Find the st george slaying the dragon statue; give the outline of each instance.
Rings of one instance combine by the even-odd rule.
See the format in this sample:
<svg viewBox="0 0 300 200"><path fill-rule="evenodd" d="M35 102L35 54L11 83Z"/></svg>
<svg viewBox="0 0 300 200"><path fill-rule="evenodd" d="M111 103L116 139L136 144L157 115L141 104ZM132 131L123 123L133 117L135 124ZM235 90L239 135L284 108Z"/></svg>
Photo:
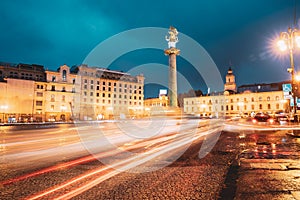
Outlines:
<svg viewBox="0 0 300 200"><path fill-rule="evenodd" d="M165 36L166 41L168 41L168 47L171 48L176 48L176 44L178 41L178 36L177 38L178 33L177 29L172 26L171 25L168 32L169 34L169 36Z"/></svg>

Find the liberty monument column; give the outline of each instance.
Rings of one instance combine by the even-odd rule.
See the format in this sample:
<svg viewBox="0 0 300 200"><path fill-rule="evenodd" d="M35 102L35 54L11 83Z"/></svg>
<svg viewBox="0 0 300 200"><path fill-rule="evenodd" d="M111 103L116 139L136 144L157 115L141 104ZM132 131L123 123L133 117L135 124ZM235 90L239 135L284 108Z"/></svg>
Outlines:
<svg viewBox="0 0 300 200"><path fill-rule="evenodd" d="M169 35L165 37L168 42L168 49L164 50L165 54L169 56L169 80L168 85L169 89L168 90L169 102L169 106L173 108L177 108L178 107L177 98L177 77L176 60L176 56L179 55L180 51L180 50L176 48L176 44L178 41L178 36L177 38L178 33L177 29L171 26L168 31Z"/></svg>

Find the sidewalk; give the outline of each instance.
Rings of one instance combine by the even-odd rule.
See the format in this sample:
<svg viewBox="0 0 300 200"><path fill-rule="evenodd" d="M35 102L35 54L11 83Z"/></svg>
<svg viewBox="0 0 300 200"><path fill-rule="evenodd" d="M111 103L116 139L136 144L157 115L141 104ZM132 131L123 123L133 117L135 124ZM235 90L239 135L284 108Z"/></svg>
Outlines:
<svg viewBox="0 0 300 200"><path fill-rule="evenodd" d="M236 187L235 200L247 200L253 199L257 200L262 199L292 199L290 200L300 199L300 139L295 137L290 137L284 132L276 132L272 133L249 134L239 140L240 146L242 149L238 159L237 158L238 172L238 176L236 180Z"/></svg>

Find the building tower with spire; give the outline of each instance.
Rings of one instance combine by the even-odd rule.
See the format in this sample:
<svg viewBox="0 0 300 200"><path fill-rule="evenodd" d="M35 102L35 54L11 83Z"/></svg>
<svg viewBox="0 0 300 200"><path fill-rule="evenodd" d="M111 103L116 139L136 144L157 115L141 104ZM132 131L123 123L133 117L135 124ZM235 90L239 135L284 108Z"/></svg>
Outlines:
<svg viewBox="0 0 300 200"><path fill-rule="evenodd" d="M230 66L226 75L226 81L224 85L224 91L228 91L230 93L236 93L237 91L237 89L235 81L235 75L234 75L232 70Z"/></svg>

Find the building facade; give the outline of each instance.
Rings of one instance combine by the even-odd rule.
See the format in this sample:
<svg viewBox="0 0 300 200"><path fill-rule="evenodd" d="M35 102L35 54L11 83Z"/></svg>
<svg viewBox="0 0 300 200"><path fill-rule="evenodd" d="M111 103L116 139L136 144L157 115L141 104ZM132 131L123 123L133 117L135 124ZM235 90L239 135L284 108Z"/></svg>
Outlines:
<svg viewBox="0 0 300 200"><path fill-rule="evenodd" d="M83 65L71 68L66 65L60 66L57 71L44 70L43 67L35 65L27 65L31 70L20 67L20 65L4 66L0 66L0 114L0 123L5 122L45 122L81 120L92 120L111 119L143 116L144 110L144 75L132 76L127 73L109 70L104 68L90 67Z"/></svg>
<svg viewBox="0 0 300 200"><path fill-rule="evenodd" d="M289 100L284 99L283 90L277 90L258 92L253 92L248 89L240 93L235 93L236 87L234 76L230 68L226 76L226 81L224 87L225 91L221 93L216 94L212 94L209 96L205 96L188 98L184 98L184 113L202 116L211 116L215 117L228 116L249 116L252 114L259 112L266 112L272 114L278 111L288 111L289 107ZM243 86L243 88L247 88L247 86ZM249 88L253 86L250 84Z"/></svg>
<svg viewBox="0 0 300 200"><path fill-rule="evenodd" d="M114 119L133 117L139 117L143 116L144 106L144 75L131 76L130 74L122 72L105 69L106 68L89 67L85 65L81 65L72 69L77 73L78 77L80 95L76 96L74 113L75 119L84 120Z"/></svg>

